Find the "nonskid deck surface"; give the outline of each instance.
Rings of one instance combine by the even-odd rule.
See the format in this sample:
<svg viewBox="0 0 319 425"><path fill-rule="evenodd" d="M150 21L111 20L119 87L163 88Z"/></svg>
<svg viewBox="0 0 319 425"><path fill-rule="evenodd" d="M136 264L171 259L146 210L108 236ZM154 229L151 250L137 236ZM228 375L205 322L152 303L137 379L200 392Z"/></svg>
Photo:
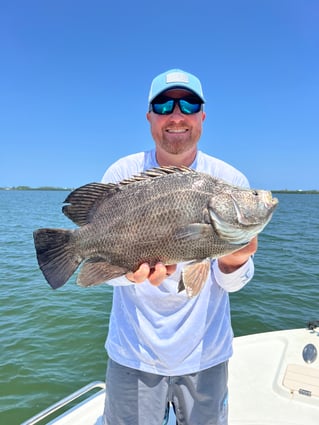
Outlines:
<svg viewBox="0 0 319 425"><path fill-rule="evenodd" d="M291 330L271 332L234 338L234 354L229 363L229 425L319 425L319 332L314 329L296 329ZM101 382L93 382L60 401L21 425L34 425L45 417L50 421L46 424L59 425L102 425L101 416L103 412L105 395L105 384ZM78 398L87 395L89 396L64 413L52 419L52 415ZM175 417L171 407L168 425L175 425Z"/></svg>
<svg viewBox="0 0 319 425"><path fill-rule="evenodd" d="M319 331L307 329L297 329L251 335L234 339L234 355L230 362L229 371L229 425L319 425L319 357L314 354L319 352Z"/></svg>

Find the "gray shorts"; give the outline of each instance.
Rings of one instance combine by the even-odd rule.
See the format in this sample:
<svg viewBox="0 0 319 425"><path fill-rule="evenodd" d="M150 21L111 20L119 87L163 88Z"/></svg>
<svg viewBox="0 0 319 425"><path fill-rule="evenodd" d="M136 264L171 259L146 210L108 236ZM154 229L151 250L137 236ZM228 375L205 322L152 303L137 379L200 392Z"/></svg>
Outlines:
<svg viewBox="0 0 319 425"><path fill-rule="evenodd" d="M162 425L166 423L167 409L169 401L173 404L178 425L228 425L228 392L227 388L228 372L228 361L211 368L192 374L172 377L153 374L125 367L109 359L106 378L106 399L103 420L104 425Z"/></svg>

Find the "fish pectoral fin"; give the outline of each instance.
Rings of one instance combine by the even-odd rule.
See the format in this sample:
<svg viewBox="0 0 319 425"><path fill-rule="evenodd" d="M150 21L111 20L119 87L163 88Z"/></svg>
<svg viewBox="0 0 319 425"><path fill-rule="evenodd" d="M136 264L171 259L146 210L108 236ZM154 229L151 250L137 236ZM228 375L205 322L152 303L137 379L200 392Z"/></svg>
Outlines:
<svg viewBox="0 0 319 425"><path fill-rule="evenodd" d="M231 244L246 244L263 229L263 226L259 224L254 225L244 226L233 225L229 223L224 220L212 210L209 210L211 222L219 238L226 241Z"/></svg>
<svg viewBox="0 0 319 425"><path fill-rule="evenodd" d="M90 259L85 262L82 267L78 276L77 280L77 284L80 286L86 287L100 284L121 276L127 273L128 270L121 267L110 264L100 259Z"/></svg>
<svg viewBox="0 0 319 425"><path fill-rule="evenodd" d="M178 293L185 289L188 297L191 298L195 296L200 292L204 285L208 277L209 272L210 268L210 259L204 259L206 260L192 262L188 264L183 268L181 277L178 288Z"/></svg>
<svg viewBox="0 0 319 425"><path fill-rule="evenodd" d="M213 230L211 224L198 223L194 223L181 227L176 231L175 236L177 240L190 240L188 241L203 239L203 238L211 236Z"/></svg>

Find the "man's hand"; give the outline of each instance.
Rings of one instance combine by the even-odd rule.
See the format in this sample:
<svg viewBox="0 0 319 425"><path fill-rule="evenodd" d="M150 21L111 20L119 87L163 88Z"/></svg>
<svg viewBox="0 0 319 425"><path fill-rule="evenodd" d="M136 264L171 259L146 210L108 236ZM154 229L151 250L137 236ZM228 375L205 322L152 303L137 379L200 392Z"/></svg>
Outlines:
<svg viewBox="0 0 319 425"><path fill-rule="evenodd" d="M241 249L233 253L219 258L218 263L219 269L224 273L229 273L233 272L239 268L245 263L246 263L251 256L257 251L258 243L257 236L252 239L248 245Z"/></svg>
<svg viewBox="0 0 319 425"><path fill-rule="evenodd" d="M159 286L166 277L174 273L176 269L176 265L170 265L166 266L161 263L157 263L154 268L150 268L149 264L143 263L139 268L139 269L134 272L130 272L126 274L126 278L131 281L135 283L141 283L148 279L151 284L155 286Z"/></svg>

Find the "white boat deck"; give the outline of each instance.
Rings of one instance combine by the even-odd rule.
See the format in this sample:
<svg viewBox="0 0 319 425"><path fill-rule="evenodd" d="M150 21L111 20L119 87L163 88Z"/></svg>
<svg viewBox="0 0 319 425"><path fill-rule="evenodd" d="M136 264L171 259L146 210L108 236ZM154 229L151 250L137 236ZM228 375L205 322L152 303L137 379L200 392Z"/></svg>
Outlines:
<svg viewBox="0 0 319 425"><path fill-rule="evenodd" d="M316 355L319 350L319 332L315 330L299 329L258 334L234 338L234 355L229 364L229 425L319 425L319 356ZM57 425L102 425L101 418L104 405L104 383L93 383L99 388L98 392L65 413L47 423ZM51 411L55 411L82 392L86 392L89 386L75 393L21 425L32 425L36 423ZM168 425L175 425L175 420L172 410ZM314 361L308 361L312 356Z"/></svg>
<svg viewBox="0 0 319 425"><path fill-rule="evenodd" d="M305 346L312 344L319 353L319 332L301 329L298 330L283 331L252 335L234 339L234 355L229 368L230 375L229 380L229 421L230 425L319 425L319 400L318 396L319 382L318 376L319 372L319 357L310 365L303 360L303 351Z"/></svg>

